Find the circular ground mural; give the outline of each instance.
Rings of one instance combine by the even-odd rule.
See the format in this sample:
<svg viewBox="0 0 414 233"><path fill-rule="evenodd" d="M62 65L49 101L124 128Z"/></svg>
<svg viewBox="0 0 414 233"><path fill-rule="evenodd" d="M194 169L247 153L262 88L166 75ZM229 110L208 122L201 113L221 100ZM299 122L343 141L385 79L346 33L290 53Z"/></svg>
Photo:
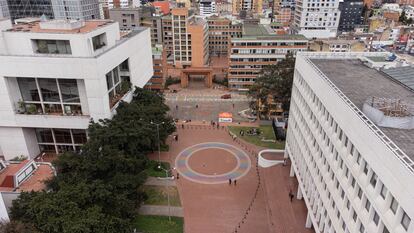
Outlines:
<svg viewBox="0 0 414 233"><path fill-rule="evenodd" d="M206 184L214 184L227 183L229 179L239 179L247 174L251 166L251 162L249 156L242 150L232 145L216 142L207 142L194 145L185 149L176 157L175 166L180 174L191 181Z"/></svg>

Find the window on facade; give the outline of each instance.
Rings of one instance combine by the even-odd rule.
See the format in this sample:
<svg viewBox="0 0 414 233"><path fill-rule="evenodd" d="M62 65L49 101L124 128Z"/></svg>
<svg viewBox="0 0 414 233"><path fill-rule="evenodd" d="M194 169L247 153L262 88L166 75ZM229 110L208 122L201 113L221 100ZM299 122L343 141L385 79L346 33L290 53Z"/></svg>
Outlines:
<svg viewBox="0 0 414 233"><path fill-rule="evenodd" d="M37 139L38 144L42 152L61 153L65 151L78 151L81 145L85 143L87 139L85 130L75 129L60 129L40 128L35 129L36 133Z"/></svg>
<svg viewBox="0 0 414 233"><path fill-rule="evenodd" d="M397 210L398 206L398 204L394 197L393 196L391 202L390 207L391 211L395 214Z"/></svg>
<svg viewBox="0 0 414 233"><path fill-rule="evenodd" d="M357 219L357 215L354 209L352 217L354 221L355 223Z"/></svg>
<svg viewBox="0 0 414 233"><path fill-rule="evenodd" d="M401 220L401 224L407 232L408 229L411 221L411 220L409 216L408 216L405 212L404 210L403 215Z"/></svg>
<svg viewBox="0 0 414 233"><path fill-rule="evenodd" d="M370 207L371 205L369 200L367 198L365 205L365 209L369 212Z"/></svg>
<svg viewBox="0 0 414 233"><path fill-rule="evenodd" d="M358 152L356 161L358 165L360 164L361 160L361 154Z"/></svg>
<svg viewBox="0 0 414 233"><path fill-rule="evenodd" d="M373 173L370 180L371 185L375 188L377 182L377 178L378 178L376 174L375 173L374 171Z"/></svg>
<svg viewBox="0 0 414 233"><path fill-rule="evenodd" d="M101 34L96 36L95 35L92 39L93 49L96 50L97 50L105 46L106 46L106 34L104 33Z"/></svg>
<svg viewBox="0 0 414 233"><path fill-rule="evenodd" d="M68 40L33 40L35 44L36 49L36 53L49 54L71 54L71 50L70 43Z"/></svg>
<svg viewBox="0 0 414 233"><path fill-rule="evenodd" d="M384 226L383 231L382 233L390 233L388 229Z"/></svg>
<svg viewBox="0 0 414 233"><path fill-rule="evenodd" d="M364 233L365 232L365 228L361 222L359 230L360 233Z"/></svg>
<svg viewBox="0 0 414 233"><path fill-rule="evenodd" d="M365 161L363 170L364 174L366 174L367 176L368 172L368 165L366 161Z"/></svg>
<svg viewBox="0 0 414 233"><path fill-rule="evenodd" d="M376 211L374 212L373 221L375 224L376 225L378 226L379 220L379 216Z"/></svg>
<svg viewBox="0 0 414 233"><path fill-rule="evenodd" d="M35 78L17 78L22 98L22 106L19 106L19 111L23 111L30 114L82 114L77 81L73 79L57 79Z"/></svg>
<svg viewBox="0 0 414 233"><path fill-rule="evenodd" d="M356 181L354 177L352 177L351 183L352 187L356 187L355 186Z"/></svg>
<svg viewBox="0 0 414 233"><path fill-rule="evenodd" d="M362 189L358 187L358 194L357 194L359 199L363 198L362 197Z"/></svg>
<svg viewBox="0 0 414 233"><path fill-rule="evenodd" d="M109 102L111 108L130 90L131 84L128 76L124 76L120 77L118 69L119 68L118 66L106 74L106 78L108 90Z"/></svg>
<svg viewBox="0 0 414 233"><path fill-rule="evenodd" d="M380 194L383 199L385 199L387 191L387 189L383 183L381 189Z"/></svg>

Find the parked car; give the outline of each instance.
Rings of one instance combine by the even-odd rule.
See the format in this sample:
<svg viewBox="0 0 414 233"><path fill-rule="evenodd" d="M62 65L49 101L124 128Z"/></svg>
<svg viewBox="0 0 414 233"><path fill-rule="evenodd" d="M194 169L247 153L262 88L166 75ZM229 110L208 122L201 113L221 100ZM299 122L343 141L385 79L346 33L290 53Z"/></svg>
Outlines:
<svg viewBox="0 0 414 233"><path fill-rule="evenodd" d="M225 94L221 96L221 99L231 99L231 94Z"/></svg>

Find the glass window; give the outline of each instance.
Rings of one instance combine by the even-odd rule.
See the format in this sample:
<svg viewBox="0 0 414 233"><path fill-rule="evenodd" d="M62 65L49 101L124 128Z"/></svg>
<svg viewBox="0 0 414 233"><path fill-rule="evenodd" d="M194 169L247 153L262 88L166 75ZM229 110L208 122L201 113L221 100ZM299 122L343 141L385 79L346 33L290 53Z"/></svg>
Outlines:
<svg viewBox="0 0 414 233"><path fill-rule="evenodd" d="M77 84L77 80L73 79L60 79L58 80L61 92L63 102L74 103L79 103L80 101L78 88Z"/></svg>
<svg viewBox="0 0 414 233"><path fill-rule="evenodd" d="M60 102L60 99L57 84L56 79L46 79L40 78L42 79L38 79L38 81L40 89L42 95L43 101L48 102Z"/></svg>
<svg viewBox="0 0 414 233"><path fill-rule="evenodd" d="M40 98L38 90L36 83L36 80L33 78L17 78L18 83L23 100L24 101L40 101Z"/></svg>
<svg viewBox="0 0 414 233"><path fill-rule="evenodd" d="M367 162L365 162L363 171L365 175L366 174L367 176L368 172L368 166Z"/></svg>
<svg viewBox="0 0 414 233"><path fill-rule="evenodd" d="M76 129L72 129L73 139L74 137L74 143L77 144L82 144L86 143L87 139L86 135L86 131L84 130Z"/></svg>
<svg viewBox="0 0 414 233"><path fill-rule="evenodd" d="M36 132L38 143L54 143L54 142L51 129L42 128L38 128L37 130L36 128Z"/></svg>
<svg viewBox="0 0 414 233"><path fill-rule="evenodd" d="M365 204L365 208L369 213L370 207L371 205L369 200L367 199Z"/></svg>
<svg viewBox="0 0 414 233"><path fill-rule="evenodd" d="M377 182L377 178L378 178L376 174L374 173L373 173L370 180L371 185L375 188Z"/></svg>
<svg viewBox="0 0 414 233"><path fill-rule="evenodd" d="M390 233L388 229L384 226L383 231L383 233Z"/></svg>
<svg viewBox="0 0 414 233"><path fill-rule="evenodd" d="M387 191L387 189L383 183L380 194L383 199L385 199Z"/></svg>
<svg viewBox="0 0 414 233"><path fill-rule="evenodd" d="M72 144L72 140L70 130L68 129L54 129L55 139L56 139L56 143L63 143Z"/></svg>
<svg viewBox="0 0 414 233"><path fill-rule="evenodd" d="M361 224L359 230L360 233L364 233L365 232L365 228L361 222Z"/></svg>
<svg viewBox="0 0 414 233"><path fill-rule="evenodd" d="M112 72L111 70L110 73L109 71L106 75L107 85L108 90L109 90L113 87Z"/></svg>
<svg viewBox="0 0 414 233"><path fill-rule="evenodd" d="M378 226L379 220L379 216L376 211L375 213L374 211L373 222L376 223L374 224Z"/></svg>
<svg viewBox="0 0 414 233"><path fill-rule="evenodd" d="M56 150L55 145L44 145L43 144L39 145L39 147L41 152L52 153L56 153Z"/></svg>
<svg viewBox="0 0 414 233"><path fill-rule="evenodd" d="M34 40L36 44L37 48L37 49L36 53L49 54L71 54L71 50L70 43L68 40Z"/></svg>
<svg viewBox="0 0 414 233"><path fill-rule="evenodd" d="M391 204L390 203L390 208L394 214L396 213L398 206L398 204L394 197L392 197Z"/></svg>
<svg viewBox="0 0 414 233"><path fill-rule="evenodd" d="M411 219L410 218L404 211L403 214L401 221L401 225L405 228L404 229L407 231L409 227Z"/></svg>

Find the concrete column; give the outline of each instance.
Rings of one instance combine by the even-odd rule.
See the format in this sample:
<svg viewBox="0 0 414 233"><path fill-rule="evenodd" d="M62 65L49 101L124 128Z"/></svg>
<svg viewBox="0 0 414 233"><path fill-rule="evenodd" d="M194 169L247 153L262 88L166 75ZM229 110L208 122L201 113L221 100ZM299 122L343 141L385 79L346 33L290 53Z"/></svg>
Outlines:
<svg viewBox="0 0 414 233"><path fill-rule="evenodd" d="M300 186L298 186L297 197L298 200L301 200L303 198L302 193Z"/></svg>
<svg viewBox="0 0 414 233"><path fill-rule="evenodd" d="M311 218L309 212L308 212L305 225L306 228L311 228L312 227L312 223Z"/></svg>
<svg viewBox="0 0 414 233"><path fill-rule="evenodd" d="M293 165L291 165L290 172L290 177L294 177L295 173L294 175L294 170Z"/></svg>

